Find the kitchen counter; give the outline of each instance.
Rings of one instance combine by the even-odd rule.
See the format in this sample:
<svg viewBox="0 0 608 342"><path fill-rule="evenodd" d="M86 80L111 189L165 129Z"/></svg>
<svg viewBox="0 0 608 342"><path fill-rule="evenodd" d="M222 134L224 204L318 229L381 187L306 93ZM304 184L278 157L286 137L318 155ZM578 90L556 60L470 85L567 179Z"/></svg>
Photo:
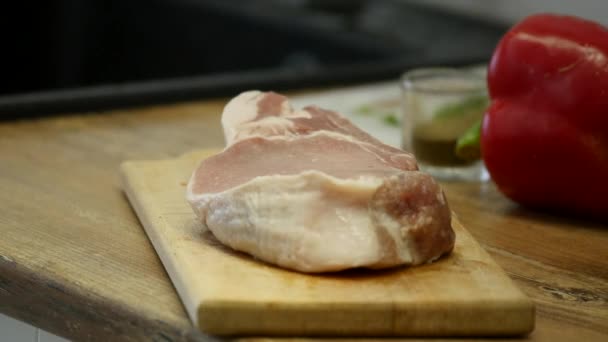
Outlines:
<svg viewBox="0 0 608 342"><path fill-rule="evenodd" d="M209 337L193 328L171 283L120 187L118 164L127 159L150 159L176 157L189 150L223 146L220 115L225 99L163 106L23 121L0 123L0 312L4 313L59 335L74 339L171 341L176 340L203 340ZM534 212L520 207L503 197L491 183L443 183L451 207L465 226L507 272L516 283L537 304L536 329L527 339L542 341L608 341L608 225Z"/></svg>

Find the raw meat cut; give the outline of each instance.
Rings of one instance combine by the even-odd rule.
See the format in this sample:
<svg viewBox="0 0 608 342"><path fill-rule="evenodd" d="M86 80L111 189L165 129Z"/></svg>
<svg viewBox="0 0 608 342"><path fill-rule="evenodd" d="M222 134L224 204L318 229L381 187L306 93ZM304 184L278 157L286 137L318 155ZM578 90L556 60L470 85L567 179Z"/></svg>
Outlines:
<svg viewBox="0 0 608 342"><path fill-rule="evenodd" d="M441 189L431 176L418 170L414 157L408 153L382 143L361 130L339 114L312 106L297 110L292 109L286 97L270 92L249 91L241 94L229 102L223 111L222 120L227 146L223 151L203 161L193 173L188 185L187 198L197 216L219 241L226 245L267 262L303 272L326 272L358 267L383 268L401 265L417 265L435 260L453 249L455 237L451 225L451 212Z"/></svg>

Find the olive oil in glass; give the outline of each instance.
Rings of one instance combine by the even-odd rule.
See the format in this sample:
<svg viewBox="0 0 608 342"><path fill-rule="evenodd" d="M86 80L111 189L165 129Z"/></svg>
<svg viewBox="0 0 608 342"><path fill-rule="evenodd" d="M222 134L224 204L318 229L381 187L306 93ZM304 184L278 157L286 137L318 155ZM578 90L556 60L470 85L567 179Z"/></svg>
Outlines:
<svg viewBox="0 0 608 342"><path fill-rule="evenodd" d="M479 159L473 160L460 157L456 153L456 146L459 138L473 126L480 121L488 104L484 79L480 75L457 69L434 68L432 69L420 69L405 73L402 79L403 139L403 148L414 153L422 170L430 173L437 178L448 180L452 179L475 180L482 178L483 164Z"/></svg>

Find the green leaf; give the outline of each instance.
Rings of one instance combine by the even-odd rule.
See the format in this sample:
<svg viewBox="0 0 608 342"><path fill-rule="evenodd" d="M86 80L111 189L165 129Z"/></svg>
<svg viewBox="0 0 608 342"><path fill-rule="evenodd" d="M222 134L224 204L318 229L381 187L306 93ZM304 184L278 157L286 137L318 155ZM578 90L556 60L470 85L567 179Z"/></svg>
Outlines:
<svg viewBox="0 0 608 342"><path fill-rule="evenodd" d="M374 111L372 107L368 105L361 105L361 106L355 109L355 113L358 114L365 115L369 115L373 113Z"/></svg>
<svg viewBox="0 0 608 342"><path fill-rule="evenodd" d="M466 116L471 114L475 115L481 112L485 111L489 103L487 96L483 95L475 95L464 99L460 102L452 103L446 105L440 108L434 113L433 118L436 119L449 119L461 116Z"/></svg>
<svg viewBox="0 0 608 342"><path fill-rule="evenodd" d="M392 113L388 113L390 114L386 114L383 119L384 123L385 123L390 126L398 127L400 123L400 121L396 114Z"/></svg>
<svg viewBox="0 0 608 342"><path fill-rule="evenodd" d="M473 161L477 160L481 158L480 138L481 130L481 124L482 120L480 119L467 130L457 141L455 148L455 153L457 157L463 160L468 161Z"/></svg>

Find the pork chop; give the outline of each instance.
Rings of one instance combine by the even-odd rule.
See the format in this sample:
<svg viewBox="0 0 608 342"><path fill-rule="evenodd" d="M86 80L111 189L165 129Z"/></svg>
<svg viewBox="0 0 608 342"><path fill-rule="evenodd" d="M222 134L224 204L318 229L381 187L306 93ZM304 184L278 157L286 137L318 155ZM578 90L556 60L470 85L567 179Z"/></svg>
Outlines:
<svg viewBox="0 0 608 342"><path fill-rule="evenodd" d="M279 266L305 272L326 272L358 267L383 268L401 265L417 265L435 260L453 249L455 236L451 226L451 213L442 190L430 175L419 171L414 157L408 153L382 143L361 130L341 115L313 106L294 111L285 97L274 93L251 91L243 93L230 101L224 109L222 120L227 146L223 151L203 161L193 173L188 185L187 198L197 216L219 241L232 248Z"/></svg>

